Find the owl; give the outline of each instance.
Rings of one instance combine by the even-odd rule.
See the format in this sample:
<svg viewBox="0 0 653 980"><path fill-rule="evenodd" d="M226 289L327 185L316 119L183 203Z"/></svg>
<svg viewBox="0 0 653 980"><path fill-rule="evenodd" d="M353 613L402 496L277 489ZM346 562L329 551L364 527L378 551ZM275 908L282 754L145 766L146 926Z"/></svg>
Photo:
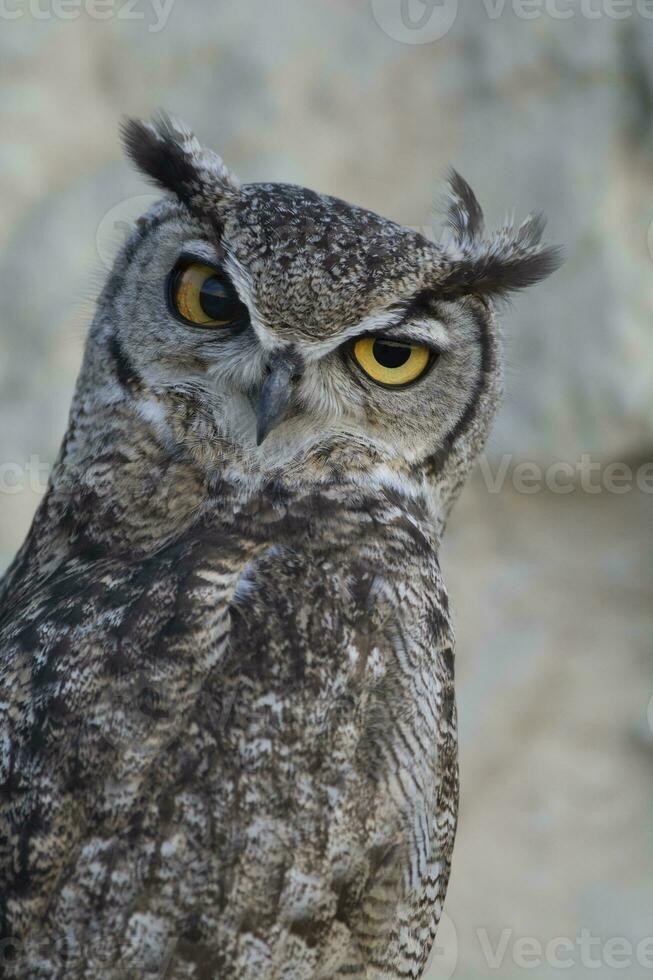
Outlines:
<svg viewBox="0 0 653 980"><path fill-rule="evenodd" d="M240 182L184 125L162 115L150 123L129 120L123 132L127 155L166 195L136 223L99 297L63 443L29 535L1 583L0 604L0 971L23 978L192 978L196 980L393 980L422 976L442 911L456 830L458 781L453 632L437 551L449 511L486 439L501 393L501 358L495 307L500 299L549 275L559 263L559 251L541 245L541 218L485 236L481 209L465 180L451 172L445 232L439 243L363 209L295 185Z"/></svg>

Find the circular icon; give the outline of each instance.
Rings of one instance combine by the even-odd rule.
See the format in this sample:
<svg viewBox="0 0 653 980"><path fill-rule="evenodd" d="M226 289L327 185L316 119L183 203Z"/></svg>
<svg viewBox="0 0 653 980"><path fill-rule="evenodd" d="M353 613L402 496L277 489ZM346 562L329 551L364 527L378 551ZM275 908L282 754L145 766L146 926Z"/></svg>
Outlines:
<svg viewBox="0 0 653 980"><path fill-rule="evenodd" d="M388 37L405 44L422 44L431 43L444 37L454 25L458 12L458 0L371 0L373 15L378 25Z"/></svg>
<svg viewBox="0 0 653 980"><path fill-rule="evenodd" d="M101 262L107 269L111 268L118 252L133 231L136 220L142 215L156 202L160 199L160 195L144 194L125 199L115 205L107 212L99 223L96 235L96 249Z"/></svg>
<svg viewBox="0 0 653 980"><path fill-rule="evenodd" d="M424 976L426 980L450 980L456 968L458 960L458 939L455 927L452 920L446 913L442 913L437 932L436 938L430 954Z"/></svg>

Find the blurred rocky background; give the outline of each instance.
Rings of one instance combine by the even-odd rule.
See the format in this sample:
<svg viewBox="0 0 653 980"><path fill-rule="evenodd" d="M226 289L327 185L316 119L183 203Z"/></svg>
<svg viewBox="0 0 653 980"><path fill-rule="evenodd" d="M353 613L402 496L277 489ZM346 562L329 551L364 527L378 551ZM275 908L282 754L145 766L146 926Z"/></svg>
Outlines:
<svg viewBox="0 0 653 980"><path fill-rule="evenodd" d="M443 558L458 624L457 674L461 737L462 810L450 893L429 979L534 976L653 977L653 467L653 336L653 3L649 0L414 0L133 0L3 0L0 11L0 563L6 565L24 536L60 440L95 295L130 222L148 205L152 193L121 159L116 128L123 114L148 115L160 105L184 117L244 180L276 179L303 183L368 206L408 225L430 227L443 172L452 163L471 181L493 224L510 212L547 211L550 239L565 244L569 261L553 279L514 301L504 317L508 362L506 403L487 455L453 517Z"/></svg>

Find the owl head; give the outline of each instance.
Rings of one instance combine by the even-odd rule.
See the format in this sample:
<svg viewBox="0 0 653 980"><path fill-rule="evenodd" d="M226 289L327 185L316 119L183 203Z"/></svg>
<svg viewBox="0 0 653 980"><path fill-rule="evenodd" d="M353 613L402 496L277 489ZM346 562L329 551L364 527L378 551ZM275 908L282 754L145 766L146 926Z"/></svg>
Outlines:
<svg viewBox="0 0 653 980"><path fill-rule="evenodd" d="M197 465L266 479L280 472L287 481L310 482L338 472L353 479L376 479L430 487L443 518L488 433L502 386L497 328L493 311L496 301L549 275L559 264L558 250L541 246L543 221L536 217L486 238L482 212L471 189L456 172L451 172L445 235L437 245L421 234L344 201L290 184L240 184L216 154L202 146L182 124L160 115L152 124L129 120L122 131L128 157L168 196L143 217L119 257L103 294L88 345L86 375L108 400L128 401L138 417L177 458L185 454Z"/></svg>

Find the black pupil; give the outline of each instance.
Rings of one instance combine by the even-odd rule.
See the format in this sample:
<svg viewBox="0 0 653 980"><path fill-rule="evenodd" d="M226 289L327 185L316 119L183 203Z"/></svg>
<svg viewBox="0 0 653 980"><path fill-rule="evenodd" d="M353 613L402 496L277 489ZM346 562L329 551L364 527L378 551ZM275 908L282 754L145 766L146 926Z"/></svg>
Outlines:
<svg viewBox="0 0 653 980"><path fill-rule="evenodd" d="M239 316L239 302L228 285L216 275L206 279L202 284L199 295L200 306L209 319L227 321L235 319Z"/></svg>
<svg viewBox="0 0 653 980"><path fill-rule="evenodd" d="M375 340L373 347L373 354L378 363L384 367L391 369L395 369L404 365L409 359L411 354L411 350L410 346L389 343L382 340Z"/></svg>

